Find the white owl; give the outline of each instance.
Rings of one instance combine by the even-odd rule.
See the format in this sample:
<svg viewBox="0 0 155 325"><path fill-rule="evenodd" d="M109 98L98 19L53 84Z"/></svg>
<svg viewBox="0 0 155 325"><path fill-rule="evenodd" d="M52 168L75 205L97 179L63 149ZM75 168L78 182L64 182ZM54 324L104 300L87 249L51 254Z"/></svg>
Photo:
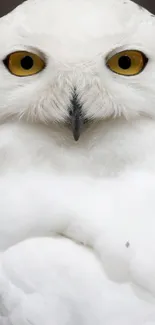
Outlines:
<svg viewBox="0 0 155 325"><path fill-rule="evenodd" d="M155 325L155 41L155 17L145 10L130 1L121 0L28 0L0 20L0 325Z"/></svg>

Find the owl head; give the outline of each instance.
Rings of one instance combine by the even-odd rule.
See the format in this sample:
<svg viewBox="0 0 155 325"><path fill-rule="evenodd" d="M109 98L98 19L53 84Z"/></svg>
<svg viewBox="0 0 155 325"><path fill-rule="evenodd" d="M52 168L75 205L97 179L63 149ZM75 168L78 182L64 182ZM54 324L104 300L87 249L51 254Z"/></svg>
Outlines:
<svg viewBox="0 0 155 325"><path fill-rule="evenodd" d="M75 140L79 139L81 130L90 122L95 123L101 120L118 118L122 116L126 119L134 119L138 116L147 116L155 119L155 44L154 40L155 30L155 17L148 12L132 2L127 0L28 0L0 20L0 120L12 118L17 119L23 119L27 121L51 124L56 123L65 125L71 128Z"/></svg>

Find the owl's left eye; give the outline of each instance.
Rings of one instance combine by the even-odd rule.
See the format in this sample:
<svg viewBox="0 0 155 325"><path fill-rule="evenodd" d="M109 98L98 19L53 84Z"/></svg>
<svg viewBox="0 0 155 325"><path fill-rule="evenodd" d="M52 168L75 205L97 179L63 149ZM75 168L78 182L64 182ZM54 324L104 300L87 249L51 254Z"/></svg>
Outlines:
<svg viewBox="0 0 155 325"><path fill-rule="evenodd" d="M127 50L118 53L111 57L106 63L108 68L115 73L126 76L133 76L139 74L145 67L148 61L148 60L145 55L141 51L131 50Z"/></svg>
<svg viewBox="0 0 155 325"><path fill-rule="evenodd" d="M5 66L7 67L10 72L11 73L16 76L21 77L31 76L40 72L44 69L45 65L45 62L37 55L33 53L25 51L18 51L8 55L6 59L4 61Z"/></svg>

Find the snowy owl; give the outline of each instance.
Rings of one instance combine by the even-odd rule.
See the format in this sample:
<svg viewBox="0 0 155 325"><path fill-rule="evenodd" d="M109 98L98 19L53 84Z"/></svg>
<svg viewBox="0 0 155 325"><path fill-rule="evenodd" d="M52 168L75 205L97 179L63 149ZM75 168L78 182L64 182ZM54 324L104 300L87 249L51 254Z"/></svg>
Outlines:
<svg viewBox="0 0 155 325"><path fill-rule="evenodd" d="M137 5L127 0L28 0L0 20L0 195L0 325L155 325L155 44L154 40L155 28L155 17Z"/></svg>

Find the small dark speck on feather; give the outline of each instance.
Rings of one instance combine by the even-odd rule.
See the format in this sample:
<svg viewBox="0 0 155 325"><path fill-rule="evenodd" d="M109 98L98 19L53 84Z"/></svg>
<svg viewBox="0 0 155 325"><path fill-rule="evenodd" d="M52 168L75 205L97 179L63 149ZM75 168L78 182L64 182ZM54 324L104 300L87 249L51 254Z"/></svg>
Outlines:
<svg viewBox="0 0 155 325"><path fill-rule="evenodd" d="M127 241L125 245L128 249L130 247L130 243Z"/></svg>

